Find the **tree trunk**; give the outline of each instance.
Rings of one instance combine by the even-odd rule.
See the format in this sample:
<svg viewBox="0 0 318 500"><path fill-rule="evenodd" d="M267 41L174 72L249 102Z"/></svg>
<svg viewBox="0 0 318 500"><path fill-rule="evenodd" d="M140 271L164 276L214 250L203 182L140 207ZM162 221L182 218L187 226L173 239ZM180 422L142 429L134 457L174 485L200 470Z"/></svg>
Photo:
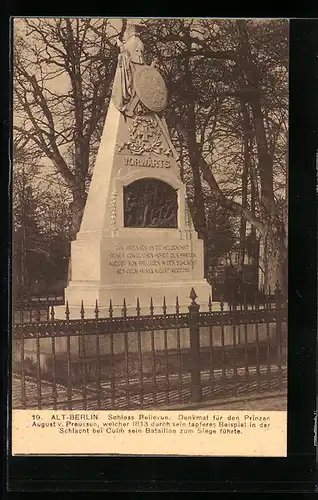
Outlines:
<svg viewBox="0 0 318 500"><path fill-rule="evenodd" d="M204 262L204 277L206 277L208 272L208 256L207 233L205 206L201 178L199 168L199 163L195 159L195 154L191 157L191 166L193 175L194 185L194 196L195 204L192 211L194 217L193 218L195 229L198 233L198 237L203 240Z"/></svg>
<svg viewBox="0 0 318 500"><path fill-rule="evenodd" d="M187 87L187 91L184 98L187 103L187 117L188 139L188 149L191 169L193 176L194 196L195 202L194 221L194 225L199 237L205 240L207 231L206 224L205 206L198 157L198 147L196 135L196 117L193 97L194 89L193 90L192 74L189 65L191 50L191 39L189 35L187 38L187 49L188 55L185 64L185 80Z"/></svg>
<svg viewBox="0 0 318 500"><path fill-rule="evenodd" d="M250 159L249 154L249 142L248 137L245 136L244 143L244 165L241 179L242 181L242 206L247 209L247 199L248 181L249 163ZM239 260L240 271L242 274L245 259L246 249L246 232L247 222L245 218L241 216L240 225L240 237Z"/></svg>
<svg viewBox="0 0 318 500"><path fill-rule="evenodd" d="M273 290L278 282L281 289L286 288L286 276L287 268L286 264L287 254L285 228L278 219L274 196L273 175L273 160L269 152L260 97L261 91L259 84L259 76L253 61L253 57L251 51L248 29L246 20L236 20L240 42L240 49L243 56L241 60L242 70L248 84L254 92L250 100L250 105L254 127L258 158L261 190L261 209L266 228L265 236L263 232L264 272L264 279L265 289L271 288Z"/></svg>
<svg viewBox="0 0 318 500"><path fill-rule="evenodd" d="M275 205L273 183L273 161L268 149L267 139L260 97L261 93L259 86L259 76L255 67L252 56L247 25L246 20L236 20L239 34L240 48L243 57L241 58L242 71L250 88L254 91L250 99L250 105L252 114L259 164L260 179L261 185L261 200L266 213L265 218L270 217L273 221L276 212Z"/></svg>
<svg viewBox="0 0 318 500"><path fill-rule="evenodd" d="M275 225L269 225L268 231L264 239L264 284L267 293L270 287L272 294L277 284L285 295L287 292L287 249L285 243L285 236L283 228L280 228Z"/></svg>
<svg viewBox="0 0 318 500"><path fill-rule="evenodd" d="M87 196L85 192L83 197L79 191L75 191L73 194L73 202L71 203L72 219L71 241L76 240L76 236L80 228L81 223L85 206ZM68 285L71 280L72 275L71 270L71 249L69 248L68 270L67 283Z"/></svg>

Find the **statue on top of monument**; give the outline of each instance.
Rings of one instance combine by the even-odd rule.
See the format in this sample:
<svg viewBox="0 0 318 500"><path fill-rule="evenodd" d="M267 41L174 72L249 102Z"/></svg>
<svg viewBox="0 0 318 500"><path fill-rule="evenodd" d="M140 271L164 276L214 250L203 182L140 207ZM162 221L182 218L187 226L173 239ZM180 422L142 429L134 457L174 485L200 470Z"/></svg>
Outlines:
<svg viewBox="0 0 318 500"><path fill-rule="evenodd" d="M119 59L119 64L122 59L127 59L130 63L142 64L144 63L143 56L144 47L143 43L137 33L137 29L135 25L129 24L124 34L123 42L117 37L117 43L120 48L121 53Z"/></svg>
<svg viewBox="0 0 318 500"><path fill-rule="evenodd" d="M124 34L123 41L118 38L117 43L120 49L120 52L118 60L118 65L115 80L118 85L116 99L117 100L116 104L120 111L124 111L127 110L128 104L134 96L134 92L133 79L135 71L135 64L139 65L144 63L143 56L143 44L136 31L136 26L129 24Z"/></svg>
<svg viewBox="0 0 318 500"><path fill-rule="evenodd" d="M123 37L123 42L117 37L117 44L120 50L113 88L113 100L117 108L122 112L128 115L132 115L133 111L131 105L135 96L134 83L135 65L144 65L143 52L144 46L137 32L136 26L129 23Z"/></svg>
<svg viewBox="0 0 318 500"><path fill-rule="evenodd" d="M144 50L144 46L138 34L138 26L132 24L128 24L122 42L118 37L117 44L120 49L117 68L114 81L112 98L118 110L128 116L134 116L138 104L142 104L148 110L156 113L163 111L167 103L167 90L163 78L153 64L149 65L145 65L143 54Z"/></svg>

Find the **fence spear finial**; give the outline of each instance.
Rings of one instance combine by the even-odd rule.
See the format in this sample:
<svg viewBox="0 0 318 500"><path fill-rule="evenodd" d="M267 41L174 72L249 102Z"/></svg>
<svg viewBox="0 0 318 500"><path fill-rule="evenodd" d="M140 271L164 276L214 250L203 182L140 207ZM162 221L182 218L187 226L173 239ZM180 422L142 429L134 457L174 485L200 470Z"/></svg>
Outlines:
<svg viewBox="0 0 318 500"><path fill-rule="evenodd" d="M109 308L109 317L112 318L113 318L113 312L112 299L110 299Z"/></svg>
<svg viewBox="0 0 318 500"><path fill-rule="evenodd" d="M81 319L84 320L85 314L84 306L83 303L83 299L81 302L81 309L80 311Z"/></svg>
<svg viewBox="0 0 318 500"><path fill-rule="evenodd" d="M123 302L123 306L122 311L123 317L126 317L127 316L127 312L126 301L124 297Z"/></svg>
<svg viewBox="0 0 318 500"><path fill-rule="evenodd" d="M165 316L167 312L166 299L164 295L163 300L163 313Z"/></svg>
<svg viewBox="0 0 318 500"><path fill-rule="evenodd" d="M150 315L153 316L154 311L153 300L151 296L150 301Z"/></svg>
<svg viewBox="0 0 318 500"><path fill-rule="evenodd" d="M66 308L65 312L66 320L69 321L70 317L70 313L68 299L66 302Z"/></svg>
<svg viewBox="0 0 318 500"><path fill-rule="evenodd" d="M51 320L54 321L55 314L54 307L53 303L52 302L51 309Z"/></svg>
<svg viewBox="0 0 318 500"><path fill-rule="evenodd" d="M136 308L137 316L140 316L140 309L141 311L140 306L139 297L137 297L137 303Z"/></svg>
<svg viewBox="0 0 318 500"><path fill-rule="evenodd" d="M193 287L191 289L189 298L192 300L192 304L193 302L194 304L197 297L197 295Z"/></svg>
<svg viewBox="0 0 318 500"><path fill-rule="evenodd" d="M176 300L176 314L179 314L180 311L179 300L177 295Z"/></svg>
<svg viewBox="0 0 318 500"><path fill-rule="evenodd" d="M96 300L94 314L95 312L95 318L98 319L99 315L98 302L97 298Z"/></svg>

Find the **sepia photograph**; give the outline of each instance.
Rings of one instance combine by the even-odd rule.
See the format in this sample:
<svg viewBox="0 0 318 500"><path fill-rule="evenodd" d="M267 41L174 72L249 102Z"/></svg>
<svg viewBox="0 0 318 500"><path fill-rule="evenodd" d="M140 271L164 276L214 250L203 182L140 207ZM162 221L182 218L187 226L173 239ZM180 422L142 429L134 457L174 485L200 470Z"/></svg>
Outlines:
<svg viewBox="0 0 318 500"><path fill-rule="evenodd" d="M97 411L198 411L287 411L288 196L289 20L283 19L155 18L25 18L14 18L12 38L13 124L11 174L12 188L12 410Z"/></svg>

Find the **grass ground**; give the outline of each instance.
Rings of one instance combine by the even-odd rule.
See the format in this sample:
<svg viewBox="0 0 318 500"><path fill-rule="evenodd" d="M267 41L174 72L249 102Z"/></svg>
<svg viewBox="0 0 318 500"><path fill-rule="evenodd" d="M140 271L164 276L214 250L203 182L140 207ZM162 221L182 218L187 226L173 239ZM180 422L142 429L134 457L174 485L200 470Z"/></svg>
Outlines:
<svg viewBox="0 0 318 500"><path fill-rule="evenodd" d="M222 379L220 370L214 370L214 382L211 386L210 372L201 372L203 402L197 404L191 403L191 395L190 374L183 374L181 381L176 376L170 377L168 387L164 376L156 377L156 388L151 384L151 380L145 380L142 389L138 379L130 379L128 389L125 380L116 380L116 385L112 388L109 382L102 382L99 393L95 384L86 384L84 393L81 387L73 387L70 394L66 386L56 385L55 399L52 384L41 380L40 386L35 378L25 377L26 408L35 408L64 410L68 409L79 410L85 409L89 410L102 409L106 410L115 409L140 409L159 410L170 409L211 410L215 409L226 410L286 410L287 399L284 393L286 389L286 372L281 380L274 371L272 379L267 378L266 365L261 371L261 378L256 376L255 370L250 369L248 381L244 377L244 373L237 372L242 375L234 379L229 372L226 379ZM21 408L21 378L14 376L12 382L12 405L13 409ZM72 402L68 401L70 395Z"/></svg>

